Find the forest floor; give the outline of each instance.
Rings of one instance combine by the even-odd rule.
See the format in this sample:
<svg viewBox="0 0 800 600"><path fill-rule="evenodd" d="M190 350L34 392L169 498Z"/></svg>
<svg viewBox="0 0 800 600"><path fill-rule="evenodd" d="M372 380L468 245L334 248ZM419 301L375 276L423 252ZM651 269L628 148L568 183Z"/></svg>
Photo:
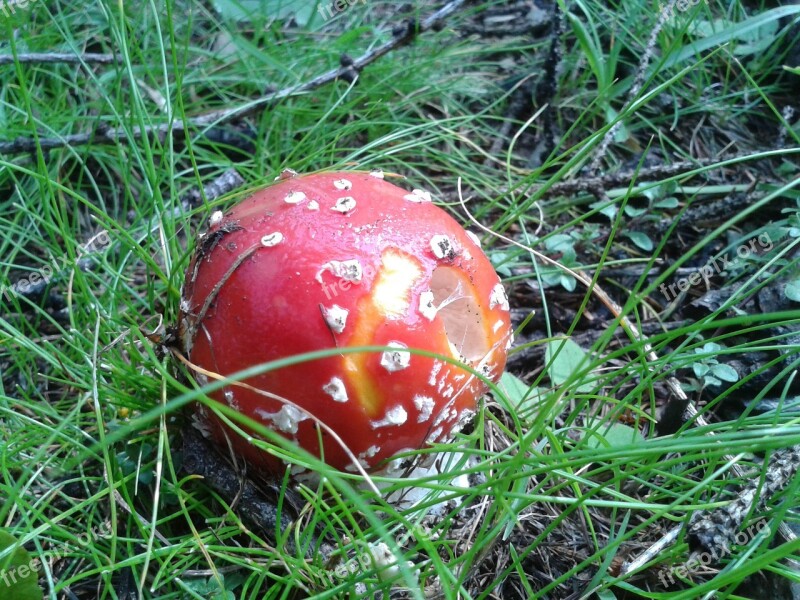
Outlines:
<svg viewBox="0 0 800 600"><path fill-rule="evenodd" d="M799 499L800 401L800 190L800 5L765 1L618 2L297 0L158 0L148 3L0 0L0 527L0 599L269 598L798 598ZM459 489L445 476L417 481L375 477L390 489L429 489L429 502L401 509L361 485L361 476L328 471L318 487L242 474L186 437L185 414L197 402L210 403L169 342L195 237L215 210L226 208L289 168L302 173L328 169L383 169L408 189L422 188L480 238L508 293L516 338L506 369L469 428L439 449L471 483ZM429 509L448 499L443 516Z"/></svg>

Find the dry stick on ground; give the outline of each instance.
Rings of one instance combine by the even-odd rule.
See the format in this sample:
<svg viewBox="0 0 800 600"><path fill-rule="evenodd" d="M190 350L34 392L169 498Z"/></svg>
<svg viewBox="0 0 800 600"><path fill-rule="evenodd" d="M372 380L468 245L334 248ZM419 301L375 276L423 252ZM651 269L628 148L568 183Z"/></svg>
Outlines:
<svg viewBox="0 0 800 600"><path fill-rule="evenodd" d="M577 179L557 182L551 186L544 192L543 197L574 195L581 192L586 192L596 194L598 190L619 187L629 187L632 181L657 180L666 177L674 177L699 168L711 167L723 163L753 159L753 152L742 152L722 157L709 157L680 161L675 163L642 168L634 172L628 171L597 176L582 177ZM796 153L797 149L776 148L758 158L768 158L773 153L778 155L788 153Z"/></svg>
<svg viewBox="0 0 800 600"><path fill-rule="evenodd" d="M496 232L482 224L474 217L467 207L461 191L461 177L457 184L459 201L466 215L480 229L493 236L528 252L540 260L571 275L589 289L608 309L618 319L620 325L633 342L641 344L648 362L654 364L658 362L657 354L623 312L621 307L594 281L581 272L576 271L560 263L524 244ZM677 379L673 376L667 376L666 383L672 393L686 405L683 417L684 422L694 422L701 426L709 425L682 389ZM726 460L730 463L730 469L738 479L749 479L748 475L737 464L742 457L741 453L735 457L726 456ZM765 486L759 504L763 504L773 495L785 487L787 480L783 479L782 485L772 488ZM632 572L646 563L637 559L622 566L620 577ZM787 540L793 540L796 536L785 523L781 523L779 529L781 535ZM785 463L784 454L793 455L799 451L796 447L783 450L777 461L781 464ZM666 535L677 537L677 533L684 525L679 525Z"/></svg>
<svg viewBox="0 0 800 600"><path fill-rule="evenodd" d="M209 183L204 185L201 191L199 187L191 190L184 195L181 199L181 205L183 209L187 211L196 206L204 199L207 201L212 201L244 185L245 181L234 167L225 171Z"/></svg>
<svg viewBox="0 0 800 600"><path fill-rule="evenodd" d="M552 7L553 13L551 19L550 45L539 83L535 86L531 80L537 73L524 76L509 93L509 103L505 121L500 128L493 143L488 152L481 152L485 155L484 165L499 161L496 157L507 142L516 120L520 118L533 107L541 107L537 113L543 117L542 133L541 137L548 146L547 153L551 151L555 144L550 116L552 100L557 90L557 77L564 55L561 38L565 25L565 14L557 4ZM517 138L527 127L532 120L528 120L518 130L513 138Z"/></svg>
<svg viewBox="0 0 800 600"><path fill-rule="evenodd" d="M544 66L541 86L537 88L534 102L538 105L544 107L541 131L537 145L527 162L529 166L538 166L544 163L545 159L553 152L558 143L556 129L557 119L551 118L551 114L554 110L553 103L558 87L558 76L563 63L565 54L562 43L562 36L566 28L566 8L562 11L557 3L554 8L554 12L550 45Z"/></svg>
<svg viewBox="0 0 800 600"><path fill-rule="evenodd" d="M721 549L726 550L732 545L746 518L753 511L763 511L769 499L782 490L793 480L800 466L800 445L780 449L771 454L762 478L757 477L751 478L737 493L733 500L728 504L712 511L701 511L690 523L687 534L687 540L693 550L724 556L724 552L717 552Z"/></svg>
<svg viewBox="0 0 800 600"><path fill-rule="evenodd" d="M505 164L496 157L501 153L504 145L510 136L513 127L516 121L524 111L530 109L530 80L535 74L529 74L516 83L509 93L509 104L506 114L506 120L501 126L488 152L478 148L484 156L483 166L487 166L492 163ZM471 145L476 146L471 142L466 140L465 136L461 139Z"/></svg>
<svg viewBox="0 0 800 600"><path fill-rule="evenodd" d="M5 65L19 63L30 63L34 64L55 63L83 64L84 63L107 64L117 63L122 61L122 56L111 54L90 53L82 54L52 53L26 53L28 54L10 55L0 55L0 65Z"/></svg>
<svg viewBox="0 0 800 600"><path fill-rule="evenodd" d="M717 509L697 512L688 528L687 537L692 553L686 562L687 566L696 560L697 564L708 565L710 560L699 558L705 553L715 560L727 556L747 516L755 511L763 511L769 499L787 487L795 476L800 465L800 445L777 450L770 456L762 477L750 477L748 483L737 491L736 496L730 503ZM648 563L658 558L661 553L678 538L682 526L676 526L636 558L623 564L618 577L638 571ZM778 532L787 542L795 539L795 533L783 522L779 524Z"/></svg>
<svg viewBox="0 0 800 600"><path fill-rule="evenodd" d="M454 0L418 23L411 22L389 41L368 51L345 66L321 74L308 81L265 95L246 104L231 108L213 111L185 119L179 119L153 126L135 127L129 130L119 127L100 128L94 132L68 135L57 138L19 138L12 141L0 142L0 154L35 152L39 147L44 150L70 146L90 144L111 144L140 138L146 135L154 135L164 136L186 131L192 128L202 129L223 123L234 119L247 117L278 101L300 93L310 91L344 76L352 77L353 71L357 72L393 50L410 42L419 34L428 31L461 8L466 0Z"/></svg>
<svg viewBox="0 0 800 600"><path fill-rule="evenodd" d="M588 176L557 182L541 192L541 199L556 196L572 196L582 193L589 193L597 197L607 196L605 190L612 188L629 188L634 180L641 185L647 183L655 183L660 179L684 175L688 178L699 174L690 171L712 167L722 168L734 163L752 160L762 160L800 153L800 148L775 148L755 154L748 151L723 156L700 158L650 167L644 167L640 170L611 173L600 176ZM460 134L451 132L463 142L488 159L488 153L476 144ZM512 171L524 176L530 174L531 170L511 166ZM539 192L543 186L532 186L530 193ZM509 192L509 187L503 186L498 191L504 194ZM448 201L458 201L457 195L447 196ZM703 208L698 206L697 211L711 211L709 207ZM492 157L491 162L500 163L499 159ZM746 183L752 187L752 180Z"/></svg>
<svg viewBox="0 0 800 600"><path fill-rule="evenodd" d="M277 503L268 499L261 491L258 486L246 477L240 477L194 426L188 423L182 430L183 456L183 468L190 475L202 478L207 485L217 491L232 508L237 511L250 528L254 529L257 535L263 536L273 544L277 543L276 534L283 534L292 524L292 518L284 511L279 512ZM309 559L316 553L320 553L326 560L335 550L326 542L313 535L304 552ZM297 551L294 537L290 536L286 538L287 550L293 554ZM287 499L286 503L291 504Z"/></svg>
<svg viewBox="0 0 800 600"><path fill-rule="evenodd" d="M677 0L670 0L668 4L660 11L658 19L652 31L635 76L633 83L627 95L626 108L631 106L635 102L644 83L647 69L656 48L658 35L674 10ZM608 130L597 148L593 159L589 167L589 173L595 173L599 169L600 163L606 155L608 148L622 124L620 119Z"/></svg>

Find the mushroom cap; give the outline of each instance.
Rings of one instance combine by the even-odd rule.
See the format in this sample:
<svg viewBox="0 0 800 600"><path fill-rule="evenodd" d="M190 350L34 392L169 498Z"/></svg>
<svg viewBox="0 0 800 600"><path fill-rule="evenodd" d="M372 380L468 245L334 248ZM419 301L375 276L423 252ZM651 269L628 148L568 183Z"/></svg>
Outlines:
<svg viewBox="0 0 800 600"><path fill-rule="evenodd" d="M485 391L485 384L462 366L407 351L417 349L457 359L493 381L501 376L512 337L506 293L478 240L420 190L410 192L384 180L380 172L327 172L286 178L259 191L211 223L188 267L181 305L180 328L190 362L224 376L261 363L323 349L386 346L385 352L350 352L288 366L247 379L247 384L290 400L303 410L237 385L228 385L211 396L286 436L337 469L355 469L344 449L308 417L312 414L335 431L367 470L377 467L399 452L450 439L474 414L479 396ZM278 459L229 432L234 449L255 465L274 471L283 468ZM227 428L202 405L198 414L203 426L223 444Z"/></svg>

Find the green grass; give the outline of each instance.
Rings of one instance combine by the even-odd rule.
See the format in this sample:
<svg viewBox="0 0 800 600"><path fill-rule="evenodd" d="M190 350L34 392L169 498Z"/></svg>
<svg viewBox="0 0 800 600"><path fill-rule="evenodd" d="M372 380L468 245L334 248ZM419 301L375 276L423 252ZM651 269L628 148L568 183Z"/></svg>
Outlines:
<svg viewBox="0 0 800 600"><path fill-rule="evenodd" d="M562 598L576 581L600 598L758 598L742 584L748 575L764 571L793 583L799 578L786 559L796 557L800 543L775 536L778 523L795 524L796 481L746 521L768 520L771 534L755 536L723 558L719 569L677 579L668 591L657 578L691 556L683 533L639 572L618 577L620 562L631 559L698 510L721 505L735 496L735 487L763 474L762 456L800 443L796 388L798 304L762 314L745 303L748 293L798 282L797 249L800 239L797 117L783 116L799 90L787 23L799 17L798 7L708 2L678 11L663 24L639 93L629 96L645 48L658 19L658 3L569 2L557 89L542 117L507 115L520 75L540 86L549 36L458 36L459 31L502 6L500 2L471 3L444 24L367 66L354 86L342 80L291 96L246 120L252 147L243 151L194 129L190 134L0 155L0 279L2 290L37 273L51 274L56 305L8 292L0 302L0 525L41 561L40 584L47 598L336 598L406 587L408 597L422 598L424 588L445 598ZM649 363L642 343L627 339L592 293L528 252L483 234L484 245L520 308L536 308L534 340L524 334L514 352L529 351L603 325L587 353L549 352L550 362L530 361L492 390L471 430L443 449L463 452L458 469L477 478L466 491L433 478L419 484L431 489L432 500L418 509L399 511L353 476L315 465L327 475L319 489L303 489L303 517L290 531L298 551L260 539L214 491L181 471L180 428L185 406L208 399L183 366L150 339L176 321L182 282L197 231L216 207L227 206L287 168L303 171L359 167L401 173L411 186L426 188L464 222L455 185L460 176L468 207L481 223L593 277L634 324L659 322L668 304L658 287L765 232L774 246L741 262L717 286L743 286L716 309L646 337L659 358ZM198 1L173 0L133 3L35 0L0 20L0 55L48 52L120 54L116 65L23 63L0 64L0 139L53 138L91 131L100 124L128 132L250 102L266 92L302 83L392 38L391 28L407 16L430 14L428 3L416 2L409 14L397 15L395 2L356 3L333 20L288 25L279 2L268 1L260 19L237 23ZM762 351L767 379L749 399L773 401L772 411L717 412L760 374L757 370L726 388L705 387L701 368ZM656 411L668 397L666 378L676 375L709 424L658 437L654 425ZM583 189L558 194L558 184L580 177L615 122L620 122L599 172L631 174L607 186L603 199ZM180 197L234 166L248 188L186 210ZM748 193L747 207L695 227L661 226L702 205ZM365 557L365 544L381 542L413 566L384 581ZM322 529L338 551L338 563L303 556L314 525ZM457 498L471 508L432 521L423 514L436 495ZM552 121L557 144L539 165L529 161L544 119ZM501 125L511 120L511 133L498 154L488 154ZM109 243L86 256L86 242L104 231ZM691 162L679 172L652 173L652 166ZM742 481L728 469L733 455L749 477ZM289 459L313 466L314 460L285 447ZM635 274L623 279L601 274L615 268ZM14 552L0 553L0 569Z"/></svg>

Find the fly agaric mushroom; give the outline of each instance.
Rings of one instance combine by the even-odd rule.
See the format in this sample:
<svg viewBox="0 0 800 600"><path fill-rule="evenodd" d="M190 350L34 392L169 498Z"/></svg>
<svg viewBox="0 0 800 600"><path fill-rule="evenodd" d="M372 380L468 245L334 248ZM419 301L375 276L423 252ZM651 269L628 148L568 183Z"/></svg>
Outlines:
<svg viewBox="0 0 800 600"><path fill-rule="evenodd" d="M384 346L383 352L351 352L281 368L247 379L247 385L293 401L291 405L231 383L212 397L293 440L335 468L354 470L347 453L324 428L320 433L312 415L332 429L366 469L374 469L399 452L450 439L474 414L478 397L486 390L483 381L459 365L408 351L418 349L456 359L494 381L502 374L511 337L508 301L503 286L474 235L466 231L422 190L407 191L386 181L382 172L327 172L303 176L291 172L276 183L255 193L226 213L215 212L189 266L181 301L180 332L189 361L205 370L226 376L261 363L321 349ZM255 465L274 471L282 467L276 457L229 433L234 449ZM202 427L220 442L226 438L226 426L202 406L198 414Z"/></svg>

